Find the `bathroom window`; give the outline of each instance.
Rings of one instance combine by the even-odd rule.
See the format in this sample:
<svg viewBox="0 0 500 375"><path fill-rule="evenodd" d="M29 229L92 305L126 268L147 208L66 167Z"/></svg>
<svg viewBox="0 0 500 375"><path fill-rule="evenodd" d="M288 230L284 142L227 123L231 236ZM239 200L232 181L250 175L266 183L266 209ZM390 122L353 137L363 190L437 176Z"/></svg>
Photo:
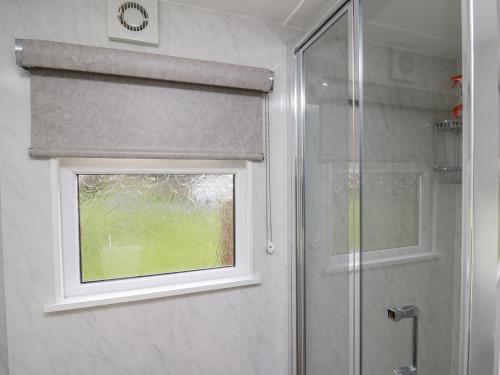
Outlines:
<svg viewBox="0 0 500 375"><path fill-rule="evenodd" d="M70 159L54 160L54 182L59 188L55 198L59 205L60 248L62 269L61 290L63 298L165 286L175 286L248 276L250 272L248 257L248 200L250 173L248 163L237 161L197 161Z"/></svg>
<svg viewBox="0 0 500 375"><path fill-rule="evenodd" d="M363 180L363 203L363 248L364 252L389 249L417 247L420 242L420 227L421 223L420 212L422 175L415 173L373 173L367 172Z"/></svg>
<svg viewBox="0 0 500 375"><path fill-rule="evenodd" d="M79 252L81 267L81 283L217 268L234 266L234 174L176 174L76 174L78 189Z"/></svg>
<svg viewBox="0 0 500 375"><path fill-rule="evenodd" d="M363 236L362 253L364 265L368 267L372 265L436 257L430 238L433 218L432 209L432 170L425 164L412 163L402 164L393 163L389 166L379 163L365 163L365 167L363 179L363 197L362 214ZM330 245L331 253L331 261L327 268L327 272L334 272L346 269L346 264L352 260L348 250L348 242L354 242L357 233L347 233L341 230L342 226L338 224L324 227L324 237ZM323 195L326 209L333 210L342 203L346 219L350 210L359 203L353 199L345 203L340 199L342 191L338 189ZM333 175L338 181L342 175L345 180L347 174L334 171ZM348 186L346 182L340 186Z"/></svg>

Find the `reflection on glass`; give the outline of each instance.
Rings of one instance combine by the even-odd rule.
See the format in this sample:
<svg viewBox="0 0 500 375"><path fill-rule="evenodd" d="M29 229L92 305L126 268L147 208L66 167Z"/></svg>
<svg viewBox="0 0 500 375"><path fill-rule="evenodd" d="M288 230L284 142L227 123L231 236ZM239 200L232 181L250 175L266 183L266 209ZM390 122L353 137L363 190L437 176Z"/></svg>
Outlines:
<svg viewBox="0 0 500 375"><path fill-rule="evenodd" d="M362 334L361 341L362 373L373 375L393 374L394 370L411 363L411 329L407 324L390 322L387 317L387 307L409 304L418 306L420 313L418 340L419 354L417 369L418 374L457 374L460 359L461 241L461 158L463 135L459 108L462 102L460 86L461 66L461 2L445 0L422 1L400 0L396 1L377 0L363 2L363 62L362 132L361 237L361 318Z"/></svg>
<svg viewBox="0 0 500 375"><path fill-rule="evenodd" d="M374 174L365 176L363 182L364 202L363 213L365 220L363 229L364 243L363 250L367 251L418 246L419 240L420 193L419 195L420 176L416 174L388 173L384 174Z"/></svg>
<svg viewBox="0 0 500 375"><path fill-rule="evenodd" d="M332 256L332 251L342 251L348 249L349 233L349 135L351 126L352 108L350 101L349 74L348 15L344 12L329 28L303 52L303 62L305 100L304 147L304 174L305 236L304 258L305 266L305 363L307 374L345 374L349 372L349 287L348 264L341 266L338 273L326 275Z"/></svg>
<svg viewBox="0 0 500 375"><path fill-rule="evenodd" d="M234 175L187 175L145 174L141 175L78 175L81 275L82 282L106 280L230 266L234 266Z"/></svg>

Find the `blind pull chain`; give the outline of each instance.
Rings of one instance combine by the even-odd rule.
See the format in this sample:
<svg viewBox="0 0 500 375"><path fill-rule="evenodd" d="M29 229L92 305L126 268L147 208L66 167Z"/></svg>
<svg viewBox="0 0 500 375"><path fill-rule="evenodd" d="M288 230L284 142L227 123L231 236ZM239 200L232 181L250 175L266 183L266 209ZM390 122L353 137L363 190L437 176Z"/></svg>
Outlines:
<svg viewBox="0 0 500 375"><path fill-rule="evenodd" d="M269 94L265 94L265 150L266 188L265 194L266 206L266 230L267 252L269 254L273 254L275 250L273 242L272 231L272 210L271 187L271 156L270 133L270 121Z"/></svg>

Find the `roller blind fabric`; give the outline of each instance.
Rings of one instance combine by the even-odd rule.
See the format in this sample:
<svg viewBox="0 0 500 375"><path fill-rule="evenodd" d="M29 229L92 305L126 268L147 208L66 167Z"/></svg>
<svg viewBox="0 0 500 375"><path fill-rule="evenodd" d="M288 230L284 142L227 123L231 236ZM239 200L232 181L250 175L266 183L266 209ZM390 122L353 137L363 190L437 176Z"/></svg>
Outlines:
<svg viewBox="0 0 500 375"><path fill-rule="evenodd" d="M33 40L16 40L16 57L18 64L31 71L31 98L32 126L30 155L34 158L71 157L220 159L263 160L263 143L264 95L272 90L272 71L266 69L103 48Z"/></svg>

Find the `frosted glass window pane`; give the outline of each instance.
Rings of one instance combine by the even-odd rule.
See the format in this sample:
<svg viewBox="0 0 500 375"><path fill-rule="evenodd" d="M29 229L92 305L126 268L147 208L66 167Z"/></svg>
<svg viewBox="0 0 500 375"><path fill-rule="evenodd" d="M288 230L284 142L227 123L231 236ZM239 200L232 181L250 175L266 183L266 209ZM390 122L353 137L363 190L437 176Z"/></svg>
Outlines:
<svg viewBox="0 0 500 375"><path fill-rule="evenodd" d="M364 203L363 208L363 250L367 251L414 246L419 245L420 187L420 176L416 174L392 173L382 174L369 174L364 177L363 184Z"/></svg>
<svg viewBox="0 0 500 375"><path fill-rule="evenodd" d="M78 189L81 274L81 282L88 282L234 266L234 175L174 174L108 175L80 175L78 177Z"/></svg>

